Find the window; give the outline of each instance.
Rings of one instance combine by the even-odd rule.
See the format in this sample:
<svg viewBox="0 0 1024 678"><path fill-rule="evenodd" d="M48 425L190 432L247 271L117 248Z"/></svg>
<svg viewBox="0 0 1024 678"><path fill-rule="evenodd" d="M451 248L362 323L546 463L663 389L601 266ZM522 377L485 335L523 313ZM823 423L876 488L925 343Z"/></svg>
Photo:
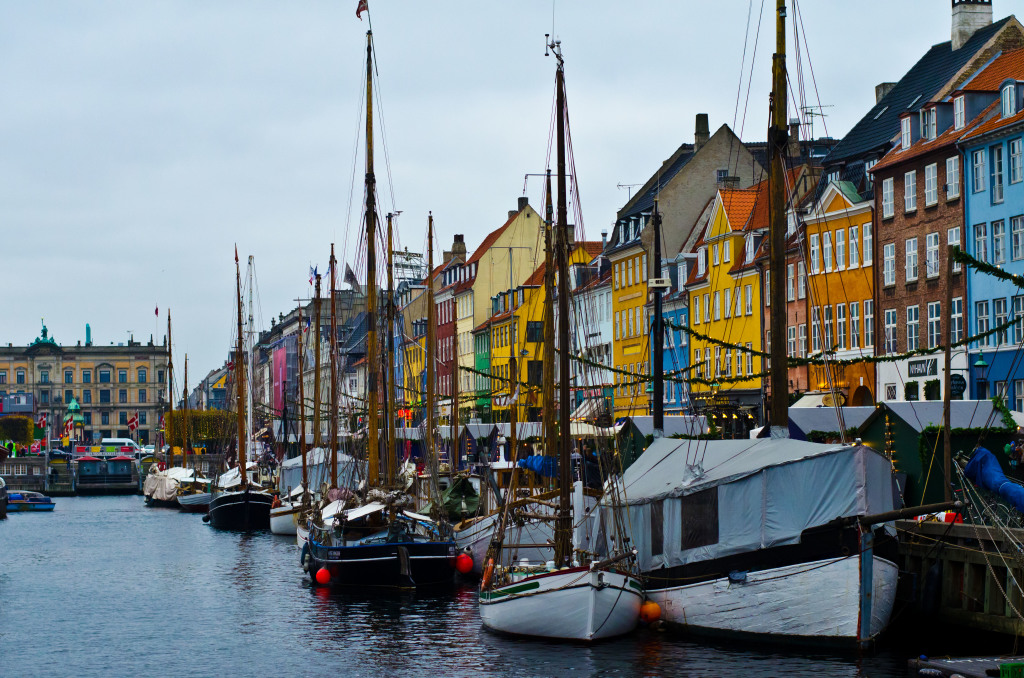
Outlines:
<svg viewBox="0 0 1024 678"><path fill-rule="evenodd" d="M852 268L859 266L859 227L854 225L849 227L849 267Z"/></svg>
<svg viewBox="0 0 1024 678"><path fill-rule="evenodd" d="M127 383L128 379L127 378L127 370L118 370L118 383Z"/></svg>
<svg viewBox="0 0 1024 678"><path fill-rule="evenodd" d="M921 137L927 140L934 140L936 135L936 112L934 108L929 109L924 109L920 111L920 133Z"/></svg>
<svg viewBox="0 0 1024 678"><path fill-rule="evenodd" d="M863 301L864 317L864 347L873 347L873 334L874 330L873 321L873 299L868 299Z"/></svg>
<svg viewBox="0 0 1024 678"><path fill-rule="evenodd" d="M998 298L993 301L993 327L1003 326L1007 320L1007 298ZM996 345L1005 344L1008 340L1008 332L1005 328L996 333Z"/></svg>
<svg viewBox="0 0 1024 678"><path fill-rule="evenodd" d="M946 159L946 195L947 199L959 197L960 191L959 160L959 156L953 156Z"/></svg>
<svg viewBox="0 0 1024 678"><path fill-rule="evenodd" d="M49 370L40 370L40 380L39 378L40 383L45 384L50 383L49 376Z"/></svg>
<svg viewBox="0 0 1024 678"><path fill-rule="evenodd" d="M1001 114L1003 118L1011 117L1016 114L1015 87L1015 83L1010 83L1001 88Z"/></svg>
<svg viewBox="0 0 1024 678"><path fill-rule="evenodd" d="M138 383L147 383L147 372L146 368L138 368L137 373L138 380L137 378Z"/></svg>
<svg viewBox="0 0 1024 678"><path fill-rule="evenodd" d="M796 330L796 326L787 326L787 355L790 357L795 357L797 348Z"/></svg>
<svg viewBox="0 0 1024 678"><path fill-rule="evenodd" d="M99 370L99 383L111 383L111 372L108 370Z"/></svg>
<svg viewBox="0 0 1024 678"><path fill-rule="evenodd" d="M978 301L976 304L976 334L980 335L989 332L989 301ZM982 339L977 343L983 346L989 343L988 337Z"/></svg>
<svg viewBox="0 0 1024 678"><path fill-rule="evenodd" d="M831 231L825 231L822 235L822 244L824 263L824 270L828 272L832 271L833 265Z"/></svg>
<svg viewBox="0 0 1024 678"><path fill-rule="evenodd" d="M83 414L83 422L85 426L92 426L92 412L87 412Z"/></svg>
<svg viewBox="0 0 1024 678"><path fill-rule="evenodd" d="M987 224L983 223L974 225L975 241L975 257L980 261L985 262L989 262L988 253Z"/></svg>
<svg viewBox="0 0 1024 678"><path fill-rule="evenodd" d="M745 285L744 289L745 311L746 316L752 315L752 310L753 306L752 299L752 285ZM768 298L769 294L765 296ZM767 271L766 274L767 277Z"/></svg>
<svg viewBox="0 0 1024 678"><path fill-rule="evenodd" d="M710 306L710 294L703 294L704 310L704 316L709 323L711 321Z"/></svg>
<svg viewBox="0 0 1024 678"><path fill-rule="evenodd" d="M799 353L799 357L804 358L807 356L807 326L805 323L799 325L798 329Z"/></svg>
<svg viewBox="0 0 1024 678"><path fill-rule="evenodd" d="M1024 412L1024 380L1014 380L1014 409L1019 412Z"/></svg>
<svg viewBox="0 0 1024 678"><path fill-rule="evenodd" d="M1024 343L1024 321L1020 320L1024 317L1024 296L1013 296L1013 317L1019 321L1013 325L1014 331L1013 343L1018 344Z"/></svg>
<svg viewBox="0 0 1024 678"><path fill-rule="evenodd" d="M109 413L107 412L102 412L101 415L101 425L109 425L110 421L109 420Z"/></svg>
<svg viewBox="0 0 1024 678"><path fill-rule="evenodd" d="M73 379L74 371L70 369L66 369L64 372L64 384L73 384Z"/></svg>
<svg viewBox="0 0 1024 678"><path fill-rule="evenodd" d="M890 218L894 216L894 179L891 177L883 180L882 193L882 218Z"/></svg>
<svg viewBox="0 0 1024 678"><path fill-rule="evenodd" d="M797 266L797 299L804 299L806 295L806 275L805 266L803 261L798 261Z"/></svg>
<svg viewBox="0 0 1024 678"><path fill-rule="evenodd" d="M975 193L983 192L985 189L985 179L986 173L984 152L983 148L972 152L972 192Z"/></svg>
<svg viewBox="0 0 1024 678"><path fill-rule="evenodd" d="M127 413L125 412L120 412L119 415L119 424L122 425L127 425L128 421L127 420Z"/></svg>
<svg viewBox="0 0 1024 678"><path fill-rule="evenodd" d="M543 322L537 321L528 321L526 325L526 342L532 342L543 343Z"/></svg>
<svg viewBox="0 0 1024 678"><path fill-rule="evenodd" d="M48 404L50 397L50 391L43 391L39 393L40 397L40 404Z"/></svg>
<svg viewBox="0 0 1024 678"><path fill-rule="evenodd" d="M787 301L794 301L795 297L795 281L794 276L795 272L795 268L794 264L787 264L786 292L787 296Z"/></svg>
<svg viewBox="0 0 1024 678"><path fill-rule="evenodd" d="M69 403L72 399L73 395L73 393L71 389L66 389L64 392L64 401L65 403Z"/></svg>
<svg viewBox="0 0 1024 678"><path fill-rule="evenodd" d="M992 222L992 263L997 264L1002 264L1006 262L1005 239L1005 222L1002 220Z"/></svg>
<svg viewBox="0 0 1024 678"><path fill-rule="evenodd" d="M731 262L731 241L727 239L723 244L723 262Z"/></svg>
<svg viewBox="0 0 1024 678"><path fill-rule="evenodd" d="M820 307L816 306L812 308L811 337L812 344L811 349L814 353L819 352L821 348L820 319Z"/></svg>
<svg viewBox="0 0 1024 678"><path fill-rule="evenodd" d="M7 371L5 370L0 370L0 384L7 384Z"/></svg>
<svg viewBox="0 0 1024 678"><path fill-rule="evenodd" d="M835 347L833 332L833 320L832 305L824 305L824 315L823 319L824 323L824 343L823 347L825 351L832 351Z"/></svg>
<svg viewBox="0 0 1024 678"><path fill-rule="evenodd" d="M896 313L895 309L887 309L884 313L884 349L886 353L896 353Z"/></svg>
<svg viewBox="0 0 1024 678"><path fill-rule="evenodd" d="M846 332L847 328L846 317L846 304L836 304L836 324L837 346L838 350L845 350L847 347L847 337Z"/></svg>
<svg viewBox="0 0 1024 678"><path fill-rule="evenodd" d="M904 117L901 121L901 144L903 150L910 149L912 137L911 132L911 122L909 117Z"/></svg>
<svg viewBox="0 0 1024 678"><path fill-rule="evenodd" d="M99 402L102 403L111 403L111 393L109 389L101 389L99 392L99 397L100 395Z"/></svg>
<svg viewBox="0 0 1024 678"><path fill-rule="evenodd" d="M1009 184L1018 183L1024 180L1024 158L1022 158L1022 138L1017 138L1009 141L1010 155L1010 171Z"/></svg>
<svg viewBox="0 0 1024 678"><path fill-rule="evenodd" d="M912 282L917 280L918 276L918 242L916 237L905 240L905 276L907 282Z"/></svg>
<svg viewBox="0 0 1024 678"><path fill-rule="evenodd" d="M745 240L745 257L748 262L752 260L754 256L754 239L752 235L748 235L748 236Z"/></svg>
<svg viewBox="0 0 1024 678"><path fill-rule="evenodd" d="M809 242L810 254L810 270L811 274L817 274L819 271L819 238L818 234L811 234Z"/></svg>
<svg viewBox="0 0 1024 678"><path fill-rule="evenodd" d="M142 411L138 413L139 419L139 424L142 425L146 425L147 423L147 413L144 411Z"/></svg>
<svg viewBox="0 0 1024 678"><path fill-rule="evenodd" d="M732 305L732 288L726 288L724 291L724 315L727 319L731 317Z"/></svg>
<svg viewBox="0 0 1024 678"><path fill-rule="evenodd" d="M935 232L926 234L926 277L931 278L939 276L939 234Z"/></svg>
<svg viewBox="0 0 1024 678"><path fill-rule="evenodd" d="M650 504L650 531L651 539L650 546L651 556L657 556L662 555L663 551L664 533L663 507L664 501L658 501Z"/></svg>
<svg viewBox="0 0 1024 678"><path fill-rule="evenodd" d="M719 247L717 243L715 243L712 248L713 255L712 260L713 265L719 265L720 261L719 256Z"/></svg>
<svg viewBox="0 0 1024 678"><path fill-rule="evenodd" d="M860 348L860 327L859 302L850 302L849 306L850 322L850 349L856 349Z"/></svg>
<svg viewBox="0 0 1024 678"><path fill-rule="evenodd" d="M940 309L940 302L929 302L927 305L927 329L928 347L933 348L938 347L941 340Z"/></svg>
<svg viewBox="0 0 1024 678"><path fill-rule="evenodd" d="M925 205L929 206L937 204L938 200L937 171L937 164L933 163L925 166Z"/></svg>
<svg viewBox="0 0 1024 678"><path fill-rule="evenodd" d="M714 373L715 377L721 376L722 369L721 354L721 347L717 346L714 349L714 356L715 368Z"/></svg>
<svg viewBox="0 0 1024 678"><path fill-rule="evenodd" d="M905 212L909 212L916 209L916 170L912 170L912 171L905 173L905 190L904 194Z"/></svg>
<svg viewBox="0 0 1024 678"><path fill-rule="evenodd" d="M953 102L954 114L954 129L959 130L965 126L965 100L963 94L955 98Z"/></svg>
<svg viewBox="0 0 1024 678"><path fill-rule="evenodd" d="M26 378L26 372L23 370L18 370L16 374L16 384L25 384Z"/></svg>
<svg viewBox="0 0 1024 678"><path fill-rule="evenodd" d="M838 270L842 270L846 264L846 256L845 252L846 248L846 233L844 229L838 229L835 233L835 246L836 266Z"/></svg>
<svg viewBox="0 0 1024 678"><path fill-rule="evenodd" d="M954 227L947 230L947 245L959 247L961 243L960 234L960 227ZM958 262L954 262L952 268L952 273L959 273L961 270L961 264Z"/></svg>
<svg viewBox="0 0 1024 678"><path fill-rule="evenodd" d="M992 166L991 170L992 174L992 187L991 198L993 204L1003 202L1003 149L1001 145L996 145L991 148L991 152Z"/></svg>
<svg viewBox="0 0 1024 678"><path fill-rule="evenodd" d="M862 256L863 266L871 265L873 260L873 253L872 224L869 222L864 225L863 230L863 241Z"/></svg>
<svg viewBox="0 0 1024 678"><path fill-rule="evenodd" d="M679 501L683 519L680 546L681 550L685 550L717 544L719 540L718 488L711 488L680 497Z"/></svg>
<svg viewBox="0 0 1024 678"><path fill-rule="evenodd" d="M636 262L640 268L640 272L638 274L638 279L643 279L641 280L646 281L648 277L647 254L645 254Z"/></svg>
<svg viewBox="0 0 1024 678"><path fill-rule="evenodd" d="M883 246L883 284L887 286L895 284L895 243L888 243Z"/></svg>
<svg viewBox="0 0 1024 678"><path fill-rule="evenodd" d="M720 295L719 291L714 291L714 320L721 320L721 310Z"/></svg>
<svg viewBox="0 0 1024 678"><path fill-rule="evenodd" d="M82 391L82 402L86 404L91 404L92 400L92 393L90 389L86 389Z"/></svg>
<svg viewBox="0 0 1024 678"><path fill-rule="evenodd" d="M700 248L698 251L698 275L704 275L707 267L706 252L706 248Z"/></svg>
<svg viewBox="0 0 1024 678"><path fill-rule="evenodd" d="M147 403L147 392L145 388L139 389L138 394L138 403Z"/></svg>

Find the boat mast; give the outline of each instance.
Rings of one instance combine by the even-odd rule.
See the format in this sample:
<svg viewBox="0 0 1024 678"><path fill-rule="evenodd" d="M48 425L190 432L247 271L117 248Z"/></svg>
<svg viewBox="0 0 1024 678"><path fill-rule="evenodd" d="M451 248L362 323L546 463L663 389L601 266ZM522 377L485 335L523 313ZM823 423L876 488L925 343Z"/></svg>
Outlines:
<svg viewBox="0 0 1024 678"><path fill-rule="evenodd" d="M426 349L424 358L426 363L426 446L427 460L434 478L436 478L437 463L434 412L436 397L435 373L436 367L436 337L433 280L433 220L431 212L428 217L428 275L426 283L427 307Z"/></svg>
<svg viewBox="0 0 1024 678"><path fill-rule="evenodd" d="M306 435L306 426L304 396L304 356L302 340L303 329L302 320L302 302L299 298L298 315L297 354L299 407L300 429L300 450L302 465L302 475L303 499L308 491L308 481Z"/></svg>
<svg viewBox="0 0 1024 678"><path fill-rule="evenodd" d="M459 344L458 323L459 314L458 307L458 286L453 293L454 321L454 358L452 364L451 391L451 406L449 419L450 429L450 448L453 452L451 461L453 473L458 470L461 455L460 442L460 391L459 374L460 370L459 360L460 348ZM510 369L514 369L514 363ZM512 344L516 343L513 338ZM514 354L514 347L511 352Z"/></svg>
<svg viewBox="0 0 1024 678"><path fill-rule="evenodd" d="M788 133L786 115L787 108L786 49L785 21L787 12L785 0L777 0L777 41L776 52L773 56L773 91L771 97L771 125L768 132L769 171L768 188L770 214L769 223L770 255L769 270L770 274L769 291L773 311L770 315L770 411L769 416L771 438L788 438L788 407L787 362L785 338L786 302L784 286L785 272L785 249L786 233L784 176Z"/></svg>
<svg viewBox="0 0 1024 678"><path fill-rule="evenodd" d="M183 411L183 434L182 457L182 467L187 469L187 459L190 436L190 410L188 396L188 358L186 352L184 364L183 395L184 410Z"/></svg>
<svg viewBox="0 0 1024 678"><path fill-rule="evenodd" d="M164 424L164 443L168 449L166 462L165 463L167 468L171 468L173 458L172 447L167 435L167 431L171 425L172 415L174 410L173 403L173 370L172 347L171 322L171 314L168 308L167 317L167 327L168 365L167 369L168 377L168 412L166 420Z"/></svg>
<svg viewBox="0 0 1024 678"><path fill-rule="evenodd" d="M314 383L313 432L314 438L313 443L314 449L322 447L321 420L320 404L321 400L321 279L320 275L316 274L315 279L314 322L315 326L314 347Z"/></svg>
<svg viewBox="0 0 1024 678"><path fill-rule="evenodd" d="M553 308L554 272L555 264L553 250L553 222L554 218L551 173L549 168L546 172L546 192L544 245L545 249L544 266L544 279L545 301L543 309L543 330L542 401L549 414L544 419L544 452L546 456L556 455L557 445L557 428L552 408L555 398L555 329Z"/></svg>
<svg viewBox="0 0 1024 678"><path fill-rule="evenodd" d="M572 554L571 534L572 522L570 496L571 487L570 456L571 434L569 418L570 373L568 279L568 232L566 171L564 65L558 41L556 41L554 51L558 64L556 72L556 117L558 216L556 236L556 256L558 268L557 292L558 298L558 340L561 356L558 362L559 374L559 506L556 524L555 547L555 567L570 567Z"/></svg>
<svg viewBox="0 0 1024 678"><path fill-rule="evenodd" d="M394 320L395 313L393 271L393 213L388 212L387 217L387 281L388 293L386 317L387 345L387 360L383 375L385 382L385 398L384 409L387 420L386 428L387 446L386 472L388 485L397 478L397 464L395 434L395 405L397 398L397 393L393 370L395 363Z"/></svg>
<svg viewBox="0 0 1024 678"><path fill-rule="evenodd" d="M655 286L654 291L654 309L653 330L649 336L652 357L651 370L653 385L652 395L653 405L653 438L660 438L664 436L664 385L663 362L664 336L662 308L663 294L661 286ZM655 197L652 220L653 230L653 253L654 278L661 278L662 271L661 258L661 216L658 210L658 201Z"/></svg>
<svg viewBox="0 0 1024 678"><path fill-rule="evenodd" d="M332 242L330 261L331 307L330 332L330 391L331 409L329 418L330 432L330 465L331 477L329 483L329 488L335 488L337 484L338 417L338 407L337 363L338 351L337 343L336 302L336 261Z"/></svg>
<svg viewBox="0 0 1024 678"><path fill-rule="evenodd" d="M367 385L368 486L373 487L380 484L378 425L378 406L377 379L380 368L378 357L376 279L376 243L375 180L373 160L372 51L372 31L367 31L366 94L366 164L365 185L365 210L367 253Z"/></svg>
<svg viewBox="0 0 1024 678"><path fill-rule="evenodd" d="M237 345L235 363L237 426L237 433L238 439L237 448L242 490L247 489L248 479L246 468L246 402L245 385L244 338L242 320L242 303L239 262L236 247L236 286L237 308Z"/></svg>
<svg viewBox="0 0 1024 678"><path fill-rule="evenodd" d="M255 374L255 361L254 348L256 343L255 338L253 307L254 280L253 273L253 255L249 255L247 265L247 274L249 289L247 328L248 339L246 359L249 363L249 376ZM248 401L249 405L246 410L247 416L247 435L252 435L254 428L252 403L256 402L254 383L250 382L247 386L250 390L248 394ZM250 440L246 439L246 446Z"/></svg>

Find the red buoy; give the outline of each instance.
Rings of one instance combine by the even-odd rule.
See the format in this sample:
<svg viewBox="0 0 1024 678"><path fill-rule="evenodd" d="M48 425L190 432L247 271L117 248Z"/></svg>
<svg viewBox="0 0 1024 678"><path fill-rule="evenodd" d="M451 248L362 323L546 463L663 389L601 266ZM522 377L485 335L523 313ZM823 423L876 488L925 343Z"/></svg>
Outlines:
<svg viewBox="0 0 1024 678"><path fill-rule="evenodd" d="M323 585L327 585L331 579L331 575L328 569L322 566L315 574L315 579L318 584Z"/></svg>
<svg viewBox="0 0 1024 678"><path fill-rule="evenodd" d="M462 574L467 574L473 569L473 558L467 553L463 552L458 555L455 560L455 567L458 572Z"/></svg>
<svg viewBox="0 0 1024 678"><path fill-rule="evenodd" d="M653 601L649 600L642 604L640 611L640 619L645 623L650 624L660 619L661 615L661 610L659 605Z"/></svg>

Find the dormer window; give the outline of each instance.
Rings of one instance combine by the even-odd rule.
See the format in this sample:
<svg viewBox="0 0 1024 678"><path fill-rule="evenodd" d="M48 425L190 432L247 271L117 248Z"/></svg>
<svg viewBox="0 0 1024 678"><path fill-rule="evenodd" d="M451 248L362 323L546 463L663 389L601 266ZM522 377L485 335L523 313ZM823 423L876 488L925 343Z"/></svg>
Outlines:
<svg viewBox="0 0 1024 678"><path fill-rule="evenodd" d="M747 262L752 261L754 252L754 238L752 234L750 234L746 237L745 244L745 258Z"/></svg>
<svg viewBox="0 0 1024 678"><path fill-rule="evenodd" d="M702 248L698 249L698 275L704 275L707 267L707 253L706 248Z"/></svg>
<svg viewBox="0 0 1024 678"><path fill-rule="evenodd" d="M954 116L954 129L959 130L964 128L965 124L965 102L964 95L960 95L955 98L953 102Z"/></svg>
<svg viewBox="0 0 1024 678"><path fill-rule="evenodd" d="M901 141L902 149L906 150L911 146L911 123L909 117L905 117L901 119Z"/></svg>
<svg viewBox="0 0 1024 678"><path fill-rule="evenodd" d="M929 109L923 109L920 113L920 132L922 137L926 140L934 140L936 136L936 112L934 108Z"/></svg>
<svg viewBox="0 0 1024 678"><path fill-rule="evenodd" d="M1001 99L1002 117L1007 118L1016 114L1016 85L1013 81L1003 86L1001 93Z"/></svg>

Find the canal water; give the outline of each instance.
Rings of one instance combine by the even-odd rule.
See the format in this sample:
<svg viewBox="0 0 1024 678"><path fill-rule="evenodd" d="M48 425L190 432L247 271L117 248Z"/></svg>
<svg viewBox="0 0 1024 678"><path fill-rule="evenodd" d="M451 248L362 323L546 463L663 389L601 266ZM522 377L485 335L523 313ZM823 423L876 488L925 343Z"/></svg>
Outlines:
<svg viewBox="0 0 1024 678"><path fill-rule="evenodd" d="M0 676L232 676L545 676L907 676L906 659L917 652L887 649L867 657L773 650L740 644L704 644L642 629L628 637L588 647L501 637L481 629L473 586L456 586L449 592L427 596L335 595L311 588L299 569L294 538L220 532L203 523L199 515L145 507L140 496L58 498L53 514L12 515L0 523Z"/></svg>

